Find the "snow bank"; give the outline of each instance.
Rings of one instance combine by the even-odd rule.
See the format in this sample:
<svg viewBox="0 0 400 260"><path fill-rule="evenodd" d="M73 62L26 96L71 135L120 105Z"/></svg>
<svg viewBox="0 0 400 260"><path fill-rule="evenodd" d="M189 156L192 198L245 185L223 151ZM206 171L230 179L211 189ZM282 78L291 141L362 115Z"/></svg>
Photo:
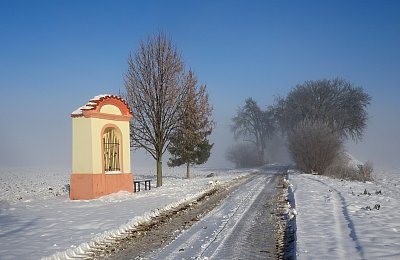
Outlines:
<svg viewBox="0 0 400 260"><path fill-rule="evenodd" d="M36 259L48 256L52 258L69 258L80 255L84 255L90 250L118 237L139 224L183 202L194 199L201 194L208 191L216 183L226 183L236 177L251 173L247 171L235 171L208 169L193 169L193 179L182 179L185 174L184 168L169 169L165 167L164 186L155 189L155 178L153 169L135 168L135 179L152 178L152 190L135 193L121 192L90 201L71 201L68 197L68 191L63 191L63 187L69 183L70 170L66 169L59 170L53 169L0 169L1 184L0 197L0 235L1 239L0 248L1 259ZM211 173L215 174L210 178L205 177ZM11 187L6 191L3 187ZM24 197L19 201L18 196Z"/></svg>
<svg viewBox="0 0 400 260"><path fill-rule="evenodd" d="M347 152L343 152L342 154L346 159L347 163L347 167L351 168L355 170L359 170L359 168L362 164L363 165L365 164L363 163L354 157L354 156Z"/></svg>
<svg viewBox="0 0 400 260"><path fill-rule="evenodd" d="M119 238L123 238L131 231L141 224L143 224L158 216L164 212L177 207L182 204L190 202L195 200L205 193L212 190L216 184L213 181L209 187L196 193L197 194L192 194L176 202L171 203L164 207L160 209L156 209L150 212L147 212L141 216L137 216L132 219L127 223L122 225L118 228L113 230L109 230L95 237L89 242L85 242L81 244L77 247L73 249L69 249L65 251L57 253L51 256L42 258L43 259L74 259L78 257L89 257L89 253L94 249L102 248L105 245L109 244Z"/></svg>
<svg viewBox="0 0 400 260"><path fill-rule="evenodd" d="M392 172L381 172L376 175L376 183L369 182L365 183L359 182L343 181L322 176L300 174L292 172L289 178L294 194L297 214L296 218L297 228L297 259L400 259L400 179L400 171Z"/></svg>

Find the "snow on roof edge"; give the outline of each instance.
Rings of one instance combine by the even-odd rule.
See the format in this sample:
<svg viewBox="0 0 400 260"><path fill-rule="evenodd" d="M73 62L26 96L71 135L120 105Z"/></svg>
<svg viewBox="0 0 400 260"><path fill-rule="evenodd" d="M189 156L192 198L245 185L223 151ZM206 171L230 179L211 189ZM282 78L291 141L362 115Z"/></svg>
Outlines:
<svg viewBox="0 0 400 260"><path fill-rule="evenodd" d="M111 97L115 95L107 94L101 94L99 95L98 95L92 98L91 100L100 100L102 98L107 97Z"/></svg>
<svg viewBox="0 0 400 260"><path fill-rule="evenodd" d="M82 110L89 110L94 109L97 105L96 101L100 101L103 98L108 97L112 97L115 95L107 94L101 94L96 96L95 96L91 99L89 101L86 105L80 107L72 112L71 115L76 116L82 115ZM117 97L116 95L115 97Z"/></svg>

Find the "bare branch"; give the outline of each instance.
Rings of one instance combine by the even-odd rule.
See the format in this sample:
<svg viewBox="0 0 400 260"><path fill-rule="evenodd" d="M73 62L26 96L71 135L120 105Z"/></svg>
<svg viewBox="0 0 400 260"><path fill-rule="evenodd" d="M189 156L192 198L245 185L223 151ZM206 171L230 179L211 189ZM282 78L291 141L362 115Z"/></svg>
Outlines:
<svg viewBox="0 0 400 260"><path fill-rule="evenodd" d="M257 150L258 157L258 161L263 162L265 159L265 153L267 140L269 140L274 134L276 130L275 123L274 114L268 109L265 111L261 110L257 104L252 98L248 98L245 102L245 106L238 109L237 115L233 119L233 124L231 129L234 134L235 139L241 139L248 142L254 143Z"/></svg>
<svg viewBox="0 0 400 260"><path fill-rule="evenodd" d="M171 132L177 127L182 112L179 105L186 90L181 80L184 74L184 65L181 56L169 37L162 32L153 37L149 36L146 40L141 42L139 48L135 54L129 56L128 61L128 70L125 75L126 99L134 114L134 118L131 124L131 133L132 141L131 146L134 148L142 148L149 152L157 162L157 185L162 186L162 172L161 168L162 156L168 146Z"/></svg>

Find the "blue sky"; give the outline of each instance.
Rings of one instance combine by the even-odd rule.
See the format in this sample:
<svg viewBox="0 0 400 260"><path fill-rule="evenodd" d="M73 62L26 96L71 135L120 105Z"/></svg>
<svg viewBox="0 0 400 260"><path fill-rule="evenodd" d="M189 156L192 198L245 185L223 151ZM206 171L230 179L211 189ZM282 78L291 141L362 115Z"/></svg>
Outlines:
<svg viewBox="0 0 400 260"><path fill-rule="evenodd" d="M3 139L0 149L0 165L28 165L69 166L71 162L71 123L69 113L97 94L106 93L116 94L124 90L123 76L127 68L128 53L135 51L140 40L161 30L168 32L181 51L187 66L196 72L201 83L207 84L217 126L213 137L215 148L209 166L225 166L224 153L232 141L228 127L237 107L243 104L246 97L254 97L261 106L271 105L276 96L284 96L292 87L307 80L342 77L365 89L373 98L369 111L371 118L363 142L357 144L349 143L348 148L354 155L362 160L370 159L378 165L399 168L400 142L399 98L400 90L400 1L6 1L0 0L0 88L3 99L0 103L1 135ZM140 154L132 160L134 164L146 159Z"/></svg>

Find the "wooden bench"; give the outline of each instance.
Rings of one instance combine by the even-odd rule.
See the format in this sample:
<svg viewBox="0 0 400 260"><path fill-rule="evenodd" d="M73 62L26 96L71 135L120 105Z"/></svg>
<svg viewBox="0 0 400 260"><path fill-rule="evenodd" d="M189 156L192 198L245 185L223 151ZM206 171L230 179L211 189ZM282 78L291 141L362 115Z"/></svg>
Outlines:
<svg viewBox="0 0 400 260"><path fill-rule="evenodd" d="M141 183L143 183L145 187L145 190L151 190L151 180L149 179L145 179L147 180L134 180L134 192L139 192L141 189Z"/></svg>

